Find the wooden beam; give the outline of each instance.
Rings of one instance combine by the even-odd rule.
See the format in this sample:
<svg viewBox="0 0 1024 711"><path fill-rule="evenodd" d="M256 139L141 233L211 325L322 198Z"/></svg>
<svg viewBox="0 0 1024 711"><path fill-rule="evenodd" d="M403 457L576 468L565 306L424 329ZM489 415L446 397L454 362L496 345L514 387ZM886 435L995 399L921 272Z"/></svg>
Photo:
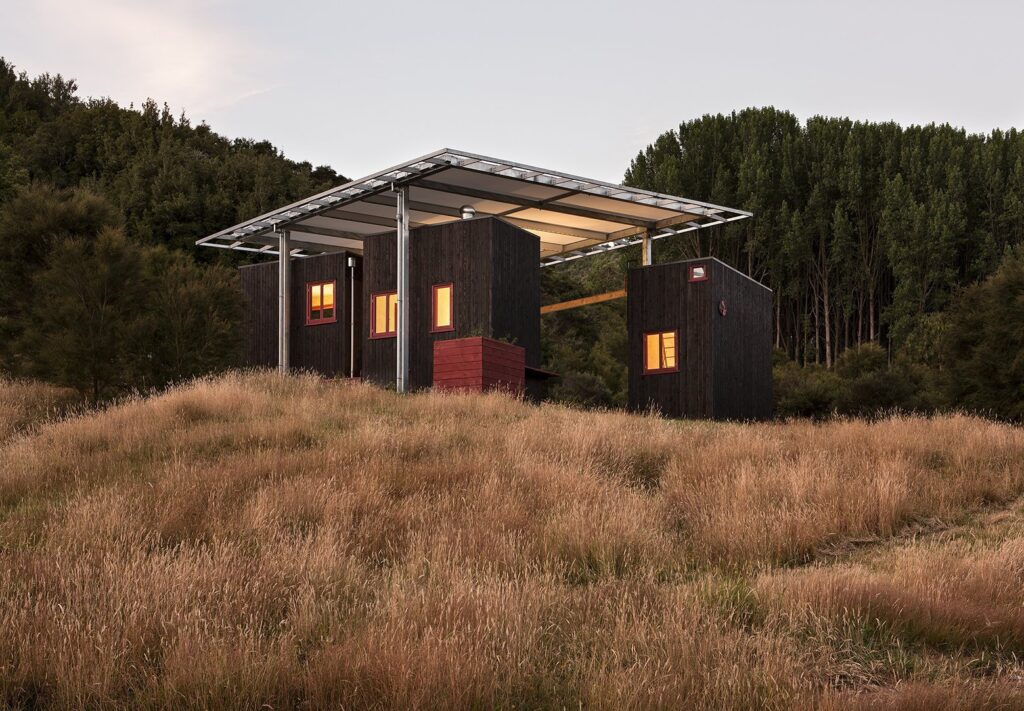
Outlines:
<svg viewBox="0 0 1024 711"><path fill-rule="evenodd" d="M461 212L460 208L434 204L420 201L410 200L408 206L411 211L424 212L433 214L459 218L461 219ZM397 204L397 199L393 196L385 194L380 194L366 198L364 202L395 207ZM413 184L410 188L415 188L417 184Z"/></svg>
<svg viewBox="0 0 1024 711"><path fill-rule="evenodd" d="M618 299L627 297L627 292L625 288L617 291L608 292L558 303L542 306L540 310L541 315L566 310L577 308L589 305Z"/></svg>
<svg viewBox="0 0 1024 711"><path fill-rule="evenodd" d="M360 242L367 235L329 228L323 227L298 224L286 227L289 231L334 238L354 240Z"/></svg>
<svg viewBox="0 0 1024 711"><path fill-rule="evenodd" d="M626 215L595 209L562 204L549 201L561 199L575 193L571 192L546 200L532 199L520 196L515 196L467 187L451 185L428 180L416 182L416 186L424 189L520 206L518 210L508 212L503 214L510 215L521 210L532 208L639 227L653 229L656 222Z"/></svg>
<svg viewBox="0 0 1024 711"><path fill-rule="evenodd" d="M569 227L561 225L520 218L510 215L501 218L524 229L531 230L545 231L554 234L559 234L579 238L582 240L587 240L600 242L607 241L608 237L606 233L588 229Z"/></svg>
<svg viewBox="0 0 1024 711"><path fill-rule="evenodd" d="M328 209L320 213L320 216L352 222L387 227L394 229L396 228L396 221L394 217L388 217L375 215L371 215L344 210L336 209ZM414 227L419 226L415 223L411 223L409 227Z"/></svg>
<svg viewBox="0 0 1024 711"><path fill-rule="evenodd" d="M289 244L293 250L298 249L321 253L346 250L346 251L362 252L362 241L341 237L345 241L341 244L331 244L324 242L304 239L300 236L305 233L291 226L289 230ZM262 250L273 249L279 247L279 241L272 232L262 236L244 238L238 241L244 244L255 245L262 245ZM294 235L291 233L299 233Z"/></svg>

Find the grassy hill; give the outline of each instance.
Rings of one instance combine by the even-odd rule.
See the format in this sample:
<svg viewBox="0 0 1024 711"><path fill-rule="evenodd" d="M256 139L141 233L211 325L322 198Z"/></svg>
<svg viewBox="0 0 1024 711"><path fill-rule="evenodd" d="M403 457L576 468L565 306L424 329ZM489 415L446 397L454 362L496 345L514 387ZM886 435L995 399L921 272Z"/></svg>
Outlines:
<svg viewBox="0 0 1024 711"><path fill-rule="evenodd" d="M66 393L28 384L0 383L0 703L12 707L400 707L1019 708L1024 701L1024 430L967 417L725 425L531 406L502 396L396 395L369 386L266 374L233 374L92 412L53 418L66 404Z"/></svg>

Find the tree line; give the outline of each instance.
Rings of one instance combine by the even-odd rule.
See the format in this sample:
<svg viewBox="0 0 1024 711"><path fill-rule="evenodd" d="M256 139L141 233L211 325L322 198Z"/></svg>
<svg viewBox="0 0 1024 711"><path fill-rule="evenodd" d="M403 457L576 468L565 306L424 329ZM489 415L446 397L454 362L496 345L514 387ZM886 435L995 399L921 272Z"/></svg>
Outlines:
<svg viewBox="0 0 1024 711"><path fill-rule="evenodd" d="M632 161L623 180L628 185L753 211L754 219L655 241L655 262L706 256L717 257L773 288L776 406L782 415L864 414L892 408L929 411L960 407L1011 417L1024 415L1024 341L1015 326L1024 322L1024 283L1021 266L1024 237L1024 135L1013 129L978 136L947 125L909 126L816 116L802 123L789 112L766 107L697 118L661 135ZM625 402L626 370L625 312L622 304L613 302L545 317L545 356L548 367L564 374L555 396L582 404L616 406ZM542 271L545 302L621 287L626 268L640 264L637 247Z"/></svg>
<svg viewBox="0 0 1024 711"><path fill-rule="evenodd" d="M329 168L290 161L268 142L222 138L204 124L195 126L152 101L125 109L109 99L81 99L74 81L49 73L31 78L0 57L0 373L41 378L71 385L93 400L166 383L238 364L242 306L235 268L238 254L194 248L195 238L346 180Z"/></svg>
<svg viewBox="0 0 1024 711"><path fill-rule="evenodd" d="M960 289L991 275L1009 248L1024 241L1024 135L1014 129L981 135L944 125L902 127L894 123L871 123L816 116L802 123L792 114L769 107L701 117L662 135L634 159L625 176L626 184L752 210L756 218L720 229L695 232L666 246L662 258L717 256L774 289L775 345L798 363L832 366L840 352L871 341L917 362L936 363L947 310Z"/></svg>
<svg viewBox="0 0 1024 711"><path fill-rule="evenodd" d="M125 234L139 242L193 251L195 239L296 199L325 189L347 180L328 167L288 160L270 142L223 138L204 123L193 125L185 115L175 117L168 108L148 99L141 107L122 107L110 99L79 98L75 81L47 73L33 78L17 72L11 63L0 57L0 199L10 195L17 186L42 181L57 188L85 188L106 198L122 216ZM221 259L214 250L199 251L201 260Z"/></svg>

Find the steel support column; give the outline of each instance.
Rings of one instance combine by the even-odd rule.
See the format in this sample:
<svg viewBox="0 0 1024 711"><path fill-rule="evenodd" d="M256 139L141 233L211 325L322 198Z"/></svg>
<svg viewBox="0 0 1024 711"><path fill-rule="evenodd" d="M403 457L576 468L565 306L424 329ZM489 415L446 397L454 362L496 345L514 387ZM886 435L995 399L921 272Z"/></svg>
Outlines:
<svg viewBox="0 0 1024 711"><path fill-rule="evenodd" d="M396 327L396 351L397 355L396 370L396 390L400 393L407 392L409 385L409 346L410 340L409 317L409 189L406 185L397 189L396 221L397 233L397 301L398 315Z"/></svg>
<svg viewBox="0 0 1024 711"><path fill-rule="evenodd" d="M347 259L347 265L349 269L350 291L350 301L349 324L350 330L349 351L350 355L349 374L349 378L354 378L355 356L356 345L355 322L356 295L355 288L355 258L350 255Z"/></svg>
<svg viewBox="0 0 1024 711"><path fill-rule="evenodd" d="M289 368L289 349L290 271L290 249L289 234L287 230L278 231L279 239L279 294L278 305L279 309L278 328L278 368L281 373L287 373Z"/></svg>

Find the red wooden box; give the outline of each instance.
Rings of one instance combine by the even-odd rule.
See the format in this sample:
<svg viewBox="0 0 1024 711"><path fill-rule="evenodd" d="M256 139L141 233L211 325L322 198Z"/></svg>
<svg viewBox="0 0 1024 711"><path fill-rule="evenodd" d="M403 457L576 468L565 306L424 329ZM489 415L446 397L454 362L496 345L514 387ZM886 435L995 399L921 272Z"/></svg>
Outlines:
<svg viewBox="0 0 1024 711"><path fill-rule="evenodd" d="M485 337L470 337L435 341L433 345L433 386L440 390L458 389L480 392L490 389L500 388L517 393L523 393L525 380L525 352L522 347Z"/></svg>

